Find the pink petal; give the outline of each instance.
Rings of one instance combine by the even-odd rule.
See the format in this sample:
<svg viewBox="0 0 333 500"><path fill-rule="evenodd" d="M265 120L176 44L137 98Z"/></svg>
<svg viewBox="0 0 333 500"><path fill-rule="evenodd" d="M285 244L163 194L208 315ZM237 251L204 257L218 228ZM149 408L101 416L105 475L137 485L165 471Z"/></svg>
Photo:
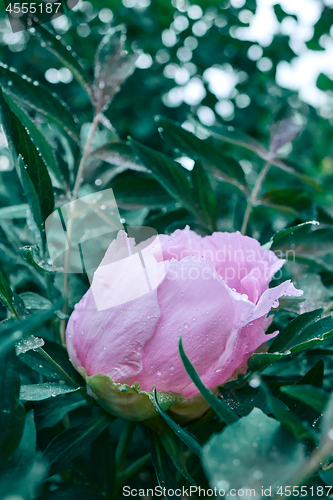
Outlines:
<svg viewBox="0 0 333 500"><path fill-rule="evenodd" d="M105 310L97 310L91 288L76 306L70 318L67 328L67 347L71 360L76 367L80 366L84 367L88 375L102 374L110 376L116 382L125 383L141 370L141 351L144 345L153 333L160 314L157 298L157 293L156 289L139 298Z"/></svg>
<svg viewBox="0 0 333 500"><path fill-rule="evenodd" d="M286 261L277 258L274 252L263 249L257 240L243 235L240 233L215 232L210 236L203 238L200 245L202 252L213 257L209 257L217 271L222 277L230 288L234 288L240 293L247 294L250 300L255 303L263 292L267 289L270 281L273 276L283 265Z"/></svg>
<svg viewBox="0 0 333 500"><path fill-rule="evenodd" d="M268 289L262 294L255 309L251 320L254 320L263 316L266 316L273 306L275 309L279 304L278 299L283 296L301 296L304 291L296 289L289 279L276 287Z"/></svg>
<svg viewBox="0 0 333 500"><path fill-rule="evenodd" d="M182 333L185 351L191 360L199 374L203 375L210 367L215 364L224 350L229 337L235 326L244 325L253 312L253 304L230 290L216 273L210 262L203 260L199 262L194 258L188 257L179 262L174 260L170 262L165 278L158 288L157 297L161 313L153 336L146 344L143 351L141 372L131 380L131 384L139 380L141 390L152 390L154 384L158 391L181 392L190 382L179 355L178 348L179 337Z"/></svg>
<svg viewBox="0 0 333 500"><path fill-rule="evenodd" d="M203 383L208 387L212 388L223 384L243 366L245 371L248 358L264 343L276 336L278 331L266 336L265 331L271 322L272 318L261 317L238 330L235 330L228 340L226 348L218 361L202 378ZM194 391L193 386L186 389L184 393L192 395Z"/></svg>
<svg viewBox="0 0 333 500"><path fill-rule="evenodd" d="M257 240L244 236L240 233L216 232L209 236L202 237L190 230L188 225L184 230L177 230L169 236L160 235L163 259L168 260L174 258L179 261L188 256L196 257L198 261L202 258L210 261L229 287L242 294L247 294L252 303L256 303L261 295L268 287L269 283L274 275L284 264L285 260L277 258L274 252L263 249Z"/></svg>

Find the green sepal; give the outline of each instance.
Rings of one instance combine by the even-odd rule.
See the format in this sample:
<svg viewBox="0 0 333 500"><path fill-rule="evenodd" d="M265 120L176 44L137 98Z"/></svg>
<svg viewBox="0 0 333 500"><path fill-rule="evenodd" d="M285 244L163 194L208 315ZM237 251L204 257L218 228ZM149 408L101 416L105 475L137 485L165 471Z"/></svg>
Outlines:
<svg viewBox="0 0 333 500"><path fill-rule="evenodd" d="M159 414L153 402L153 392L145 391L141 391L139 383L136 383L131 386L120 383L115 383L110 377L100 374L88 376L83 368L79 366L78 370L85 380L92 392L94 398L103 408L114 416L133 421L144 421L158 416ZM184 401L183 395L172 393L159 393L159 402L164 411Z"/></svg>

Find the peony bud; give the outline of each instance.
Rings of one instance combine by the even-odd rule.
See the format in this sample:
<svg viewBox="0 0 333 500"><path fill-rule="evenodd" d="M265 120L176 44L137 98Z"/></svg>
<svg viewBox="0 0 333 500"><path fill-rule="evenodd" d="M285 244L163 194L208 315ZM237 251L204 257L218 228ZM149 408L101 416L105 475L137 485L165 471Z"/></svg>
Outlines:
<svg viewBox="0 0 333 500"><path fill-rule="evenodd" d="M117 239L110 246L102 263L96 272L90 289L76 306L69 320L67 330L67 346L72 363L85 378L93 396L109 413L131 420L147 420L158 414L153 402L153 386L157 389L159 402L164 409L188 419L200 416L208 408L185 370L178 351L178 342L181 334L185 351L205 385L213 391L232 377L245 372L248 358L264 343L278 333L264 334L272 319L266 315L276 306L281 296L298 296L302 294L289 280L273 288L267 288L273 276L283 265L285 261L277 258L273 252L264 250L256 240L238 233L217 233L203 238L187 227L170 235L159 235L159 241L144 242L145 262L144 274L150 278L149 290L140 294L138 284L139 274L135 267L130 267L132 283L129 287L129 276L124 276L124 266L108 260L106 256L118 251L124 241L130 253L140 251L140 245L128 240L124 232L120 231Z"/></svg>

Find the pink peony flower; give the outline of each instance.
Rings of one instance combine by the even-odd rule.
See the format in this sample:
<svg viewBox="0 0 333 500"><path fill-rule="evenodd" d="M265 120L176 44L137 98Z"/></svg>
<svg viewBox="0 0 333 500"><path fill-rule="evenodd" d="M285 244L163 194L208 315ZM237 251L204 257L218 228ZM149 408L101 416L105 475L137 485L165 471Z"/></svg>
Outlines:
<svg viewBox="0 0 333 500"><path fill-rule="evenodd" d="M131 269L133 286L129 286L124 277L124 266L107 266L107 256L119 252L126 235L122 230L110 246L103 262L95 274L92 286L75 308L69 320L67 330L67 347L72 363L84 376L96 399L113 414L135 420L143 420L154 416L156 411L152 403L152 388L156 386L162 406L176 410L190 404L198 404L198 391L186 373L178 351L179 338L181 333L185 351L205 385L211 390L224 383L245 367L248 359L260 346L279 332L266 336L265 332L272 319L266 315L276 306L281 296L298 296L302 294L289 280L273 288L269 288L270 280L286 261L277 258L273 252L263 249L255 239L236 233L216 233L202 238L187 227L172 234L159 236L159 247L153 242L145 246L149 259L145 259L148 275L153 265L157 275L155 286L142 296L135 295L135 268ZM140 247L131 242L132 249ZM116 297L116 305L110 305Z"/></svg>

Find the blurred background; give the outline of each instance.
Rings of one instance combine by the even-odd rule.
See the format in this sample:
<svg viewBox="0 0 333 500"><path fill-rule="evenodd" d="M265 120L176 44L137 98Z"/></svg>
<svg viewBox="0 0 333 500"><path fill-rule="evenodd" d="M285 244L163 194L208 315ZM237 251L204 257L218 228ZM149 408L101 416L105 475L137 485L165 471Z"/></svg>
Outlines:
<svg viewBox="0 0 333 500"><path fill-rule="evenodd" d="M333 172L332 148L333 98L333 0L263 0L199 1L195 3L188 0L122 0L84 1L80 0L73 10L51 23L67 45L71 45L78 54L87 70L91 73L94 54L100 40L112 25L124 23L128 31L127 50L142 53L137 61L137 71L127 81L106 114L123 140L129 135L155 148L161 147L154 116L161 115L176 120L191 130L191 116L208 126L221 122L237 127L264 142L268 142L268 126L281 104L286 104L302 113L308 123L301 141L295 143L288 155L323 178L331 176ZM2 62L35 79L57 93L76 109L79 120L86 120L91 112L88 98L73 80L70 71L41 47L40 41L26 32L12 33L2 4L0 24L0 57ZM245 160L242 166L251 183L252 165ZM5 168L8 160L1 158L0 168Z"/></svg>

